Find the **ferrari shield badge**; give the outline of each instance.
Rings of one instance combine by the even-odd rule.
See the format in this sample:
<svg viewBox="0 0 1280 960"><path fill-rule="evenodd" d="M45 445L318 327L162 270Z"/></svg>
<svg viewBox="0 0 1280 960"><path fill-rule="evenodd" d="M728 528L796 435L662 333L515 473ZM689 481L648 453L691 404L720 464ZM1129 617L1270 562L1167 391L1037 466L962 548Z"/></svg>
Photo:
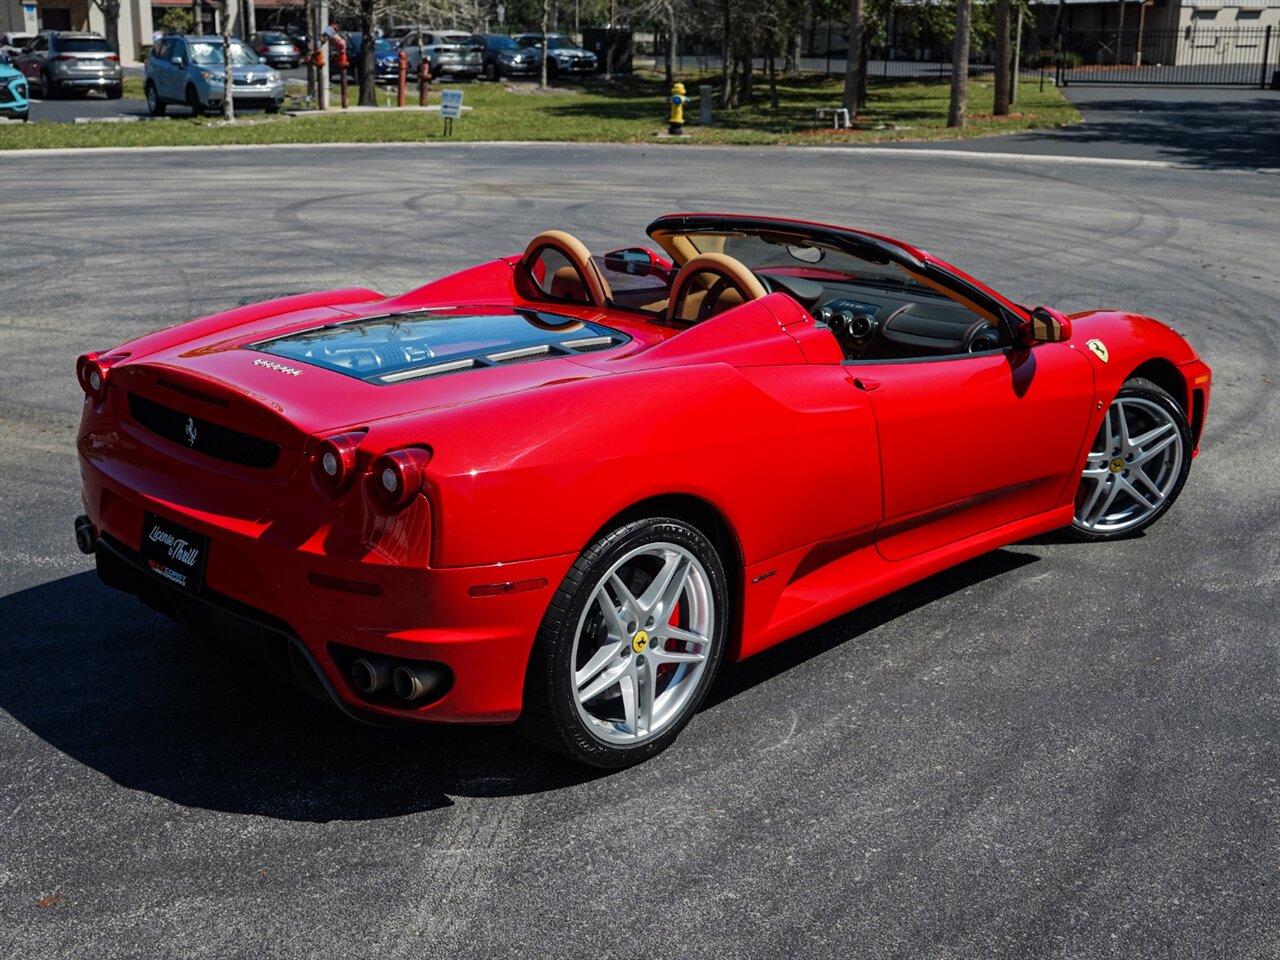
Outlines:
<svg viewBox="0 0 1280 960"><path fill-rule="evenodd" d="M1106 363L1109 359L1108 351L1104 343L1098 339L1090 339L1086 345L1102 362Z"/></svg>

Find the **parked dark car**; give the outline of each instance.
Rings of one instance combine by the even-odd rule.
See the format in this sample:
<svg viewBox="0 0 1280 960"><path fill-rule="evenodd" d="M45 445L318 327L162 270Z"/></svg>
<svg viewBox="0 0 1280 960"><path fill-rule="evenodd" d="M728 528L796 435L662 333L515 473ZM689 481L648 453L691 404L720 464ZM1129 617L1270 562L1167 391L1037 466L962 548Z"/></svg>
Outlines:
<svg viewBox="0 0 1280 960"><path fill-rule="evenodd" d="M302 54L301 46L285 34L278 32L253 33L248 43L264 62L276 67L296 68L300 65Z"/></svg>
<svg viewBox="0 0 1280 960"><path fill-rule="evenodd" d="M492 81L504 77L534 76L540 73L541 52L539 48L523 47L509 36L496 34L478 34L472 37L472 44L479 49L481 58L481 73L484 78Z"/></svg>
<svg viewBox="0 0 1280 960"><path fill-rule="evenodd" d="M119 57L101 35L95 33L47 31L39 34L28 43L14 64L27 78L30 84L39 88L42 98L51 99L65 92L84 94L92 90L100 90L110 99L119 99L123 92L123 74Z"/></svg>
<svg viewBox="0 0 1280 960"><path fill-rule="evenodd" d="M594 53L580 47L567 36L559 34L546 34L548 77L591 75L597 72L597 59ZM535 32L517 35L514 39L519 45L540 50L542 43L542 34Z"/></svg>
<svg viewBox="0 0 1280 960"><path fill-rule="evenodd" d="M399 47L394 41L384 38L376 38L374 46L374 79L377 84L397 84L399 76ZM363 48L363 35L359 32L354 32L346 36L348 47L348 63L347 72L350 79L358 80ZM408 71L408 79L413 79L417 72L410 67Z"/></svg>

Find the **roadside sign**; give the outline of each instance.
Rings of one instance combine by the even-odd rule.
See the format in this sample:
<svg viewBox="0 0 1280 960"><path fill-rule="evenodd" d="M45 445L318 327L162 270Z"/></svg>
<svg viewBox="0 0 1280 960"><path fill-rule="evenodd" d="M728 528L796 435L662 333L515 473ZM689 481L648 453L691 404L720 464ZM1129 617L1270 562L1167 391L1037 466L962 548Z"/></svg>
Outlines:
<svg viewBox="0 0 1280 960"><path fill-rule="evenodd" d="M447 89L441 91L441 103L440 114L442 118L451 120L460 118L463 98L463 90Z"/></svg>

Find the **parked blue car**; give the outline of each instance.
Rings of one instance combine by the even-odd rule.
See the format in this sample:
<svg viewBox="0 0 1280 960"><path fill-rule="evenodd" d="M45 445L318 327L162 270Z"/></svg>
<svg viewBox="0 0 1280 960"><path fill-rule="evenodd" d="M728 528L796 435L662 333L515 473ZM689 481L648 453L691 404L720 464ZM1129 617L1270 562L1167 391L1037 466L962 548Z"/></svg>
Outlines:
<svg viewBox="0 0 1280 960"><path fill-rule="evenodd" d="M11 65L4 54L0 54L0 116L26 121L29 120L29 94L27 81L24 75Z"/></svg>
<svg viewBox="0 0 1280 960"><path fill-rule="evenodd" d="M186 105L195 116L221 109L225 92L226 64L221 36L164 36L155 44L145 64L145 94L151 115L162 116L170 104ZM283 78L243 41L233 40L231 44L231 62L234 101L237 108L263 108L269 113L276 113L282 105L285 88Z"/></svg>

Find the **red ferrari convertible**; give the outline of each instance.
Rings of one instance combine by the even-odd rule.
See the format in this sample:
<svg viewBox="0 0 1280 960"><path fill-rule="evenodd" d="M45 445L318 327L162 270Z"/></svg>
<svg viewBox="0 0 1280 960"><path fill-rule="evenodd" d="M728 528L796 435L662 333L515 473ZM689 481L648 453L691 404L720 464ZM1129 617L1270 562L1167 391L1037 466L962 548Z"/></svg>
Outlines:
<svg viewBox="0 0 1280 960"><path fill-rule="evenodd" d="M343 289L255 304L179 325L78 360L78 379L85 396L78 442L85 514L76 520L77 544L95 555L100 577L203 632L257 639L305 685L357 719L519 723L535 739L587 765L623 767L664 749L698 709L723 659L741 659L974 555L1058 527L1089 541L1132 536L1160 518L1180 493L1198 445L1210 393L1211 372L1180 335L1151 318L1109 310L1072 315L1019 305L916 247L857 230L783 219L719 214L662 216L647 228L653 244L596 256L559 230L536 235L526 249L388 299L368 289Z"/></svg>

